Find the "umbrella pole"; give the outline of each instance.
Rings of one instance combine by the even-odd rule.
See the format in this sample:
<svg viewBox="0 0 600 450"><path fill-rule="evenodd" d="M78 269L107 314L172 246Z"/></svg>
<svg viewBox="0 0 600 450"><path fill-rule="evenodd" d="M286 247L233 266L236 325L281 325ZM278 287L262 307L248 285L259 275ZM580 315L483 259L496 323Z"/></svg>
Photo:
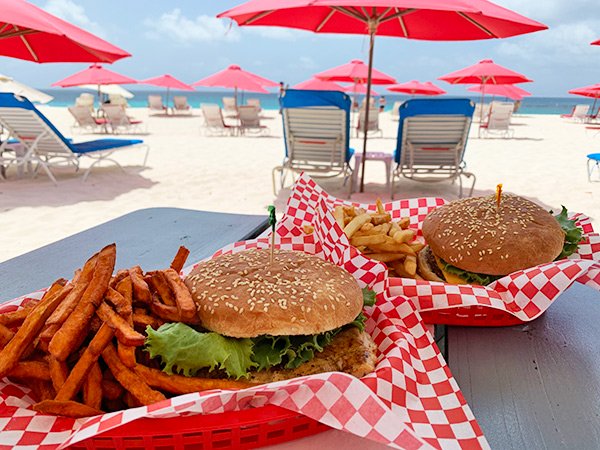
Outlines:
<svg viewBox="0 0 600 450"><path fill-rule="evenodd" d="M364 184L367 147L367 134L369 118L371 90L374 43L375 35L377 27L377 21L369 21L370 42L369 49L368 74L365 110L365 118L363 126L364 135L363 144L363 149L361 173L360 192L364 192ZM359 107L359 116L360 114L360 105Z"/></svg>
<svg viewBox="0 0 600 450"><path fill-rule="evenodd" d="M591 112L590 116L593 116L594 115L594 111L598 97L599 96L595 96L594 99L593 106L592 104Z"/></svg>
<svg viewBox="0 0 600 450"><path fill-rule="evenodd" d="M484 111L484 102L485 84L485 80L484 78L484 82L482 85L481 99L480 116L480 124L478 130L478 138L482 137L481 136L481 129L483 125Z"/></svg>
<svg viewBox="0 0 600 450"><path fill-rule="evenodd" d="M166 102L167 114L168 116L169 108L169 87L167 87L166 96Z"/></svg>
<svg viewBox="0 0 600 450"><path fill-rule="evenodd" d="M96 117L100 117L100 111L102 103L101 92L101 86L99 83L97 86L98 92L97 90L98 96L98 108L96 113Z"/></svg>

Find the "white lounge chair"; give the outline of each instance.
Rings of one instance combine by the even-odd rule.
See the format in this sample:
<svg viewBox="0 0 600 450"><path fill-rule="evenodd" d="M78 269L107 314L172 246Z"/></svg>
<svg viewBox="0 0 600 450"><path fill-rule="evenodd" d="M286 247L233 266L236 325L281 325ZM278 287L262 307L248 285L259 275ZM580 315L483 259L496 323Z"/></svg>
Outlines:
<svg viewBox="0 0 600 450"><path fill-rule="evenodd" d="M237 106L236 99L233 97L224 97L222 98L223 106L223 110L227 113L237 113Z"/></svg>
<svg viewBox="0 0 600 450"><path fill-rule="evenodd" d="M394 183L397 178L404 177L411 180L424 182L459 181L459 196L462 197L462 177L473 178L468 196L472 195L476 179L474 174L465 171L464 155L474 108L473 103L467 99L412 99L405 102L400 109L400 122L394 158L396 165L392 175L391 192L392 200L394 196Z"/></svg>
<svg viewBox="0 0 600 450"><path fill-rule="evenodd" d="M94 108L94 95L93 95L89 93L81 93L75 100L75 105L78 106L85 106L91 109L92 111Z"/></svg>
<svg viewBox="0 0 600 450"><path fill-rule="evenodd" d="M257 107L245 105L246 106L238 106L238 112L239 128L240 134L256 134L267 135L271 132L268 127L261 124L261 119L259 115L259 111Z"/></svg>
<svg viewBox="0 0 600 450"><path fill-rule="evenodd" d="M254 98L248 98L246 103L247 103L248 106L252 106L256 107L259 113L262 111L261 102L260 104L260 99Z"/></svg>
<svg viewBox="0 0 600 450"><path fill-rule="evenodd" d="M80 106L77 105L67 108L76 121L71 128L72 132L75 130L86 131L93 133L107 133L107 119L102 117L99 118L94 116L92 112L88 106Z"/></svg>
<svg viewBox="0 0 600 450"><path fill-rule="evenodd" d="M143 165L146 165L149 148L142 140L134 139L100 139L78 143L74 143L70 140L65 138L51 122L25 98L17 97L9 93L0 93L0 125L9 133L9 138L0 145L0 155L2 155L2 165L10 166L14 165L19 170L30 165L35 165L35 173L41 168L56 185L57 181L50 168L65 165L75 167L78 171L80 159L86 157L94 161L84 173L83 182L87 179L93 167L104 161L110 161L122 169L119 163L111 157L114 151L135 148L142 148L146 149ZM13 140L22 146L23 152L15 154L11 157L4 156L4 151L9 145L13 145Z"/></svg>
<svg viewBox="0 0 600 450"><path fill-rule="evenodd" d="M128 134L137 133L145 133L146 131L143 121L135 119L127 115L127 113L124 107L116 105L104 104L101 109L111 129L112 133L117 134L123 132Z"/></svg>
<svg viewBox="0 0 600 450"><path fill-rule="evenodd" d="M491 107L491 103L486 103L482 104L478 102L475 106L475 108L473 116L473 122L478 123L484 123L486 122L489 115L490 107ZM483 117L482 114L482 108L483 110Z"/></svg>
<svg viewBox="0 0 600 450"><path fill-rule="evenodd" d="M396 121L399 120L399 109L403 102L404 101L395 101L392 107L391 112L391 118Z"/></svg>
<svg viewBox="0 0 600 450"><path fill-rule="evenodd" d="M590 106L585 104L578 104L580 105L576 105L572 113L570 118L575 121L582 122L587 122L589 118L588 115L590 108Z"/></svg>
<svg viewBox="0 0 600 450"><path fill-rule="evenodd" d="M221 109L218 104L201 104L201 109L204 120L204 128L207 135L228 136L234 135L236 131L236 127L224 123L224 121Z"/></svg>
<svg viewBox="0 0 600 450"><path fill-rule="evenodd" d="M109 103L112 105L117 105L126 108L129 106L127 100L123 95L114 93L116 94L109 94Z"/></svg>
<svg viewBox="0 0 600 450"><path fill-rule="evenodd" d="M277 193L276 173L280 178L279 187L283 189L288 172L293 177L295 173L307 172L314 177L332 177L343 175L346 184L352 172L350 164L354 151L349 147L350 113L351 101L347 94L337 91L317 91L288 89L281 98L286 152L283 164L274 168L272 173L274 194ZM351 192L353 183L349 183Z"/></svg>
<svg viewBox="0 0 600 450"><path fill-rule="evenodd" d="M514 107L512 103L492 102L488 118L484 123L480 124L480 130L485 138L491 135L498 135L506 138L514 136L514 130L510 128L510 121L513 113Z"/></svg>
<svg viewBox="0 0 600 450"><path fill-rule="evenodd" d="M181 114L188 115L192 114L192 108L188 103L187 96L173 96L173 114Z"/></svg>
<svg viewBox="0 0 600 450"><path fill-rule="evenodd" d="M379 126L379 110L376 108L370 108L369 113L369 120L367 128L367 134L379 134L380 137L383 137L383 132ZM359 133L364 133L364 121L366 116L366 112L363 107L359 112L358 119L356 127L356 137L359 137Z"/></svg>
<svg viewBox="0 0 600 450"><path fill-rule="evenodd" d="M155 114L167 114L167 107L163 104L161 95L148 95L148 106L150 115Z"/></svg>

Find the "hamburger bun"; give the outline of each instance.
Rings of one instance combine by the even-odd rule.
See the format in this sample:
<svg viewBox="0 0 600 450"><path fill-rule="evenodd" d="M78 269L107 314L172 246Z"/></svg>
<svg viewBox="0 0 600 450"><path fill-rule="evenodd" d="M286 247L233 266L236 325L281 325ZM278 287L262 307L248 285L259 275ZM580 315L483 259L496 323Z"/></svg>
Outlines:
<svg viewBox="0 0 600 450"><path fill-rule="evenodd" d="M340 267L309 254L293 251L275 250L274 262L270 264L270 249L254 249L233 254L223 255L199 264L184 280L196 303L201 324L204 328L226 336L240 338L251 338L263 335L313 335L336 329L353 321L361 312L363 305L362 291L354 278Z"/></svg>
<svg viewBox="0 0 600 450"><path fill-rule="evenodd" d="M541 264L553 261L562 251L565 235L557 220L550 213L534 203L522 197L503 193L499 209L497 205L495 195L465 199L451 202L432 211L423 222L422 232L433 254L448 263L465 271L489 275L500 276Z"/></svg>

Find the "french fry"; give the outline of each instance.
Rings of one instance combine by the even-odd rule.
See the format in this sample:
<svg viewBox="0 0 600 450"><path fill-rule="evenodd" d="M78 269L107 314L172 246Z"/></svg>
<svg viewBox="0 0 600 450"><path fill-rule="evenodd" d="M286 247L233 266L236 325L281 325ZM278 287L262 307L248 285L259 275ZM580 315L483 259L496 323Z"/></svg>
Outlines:
<svg viewBox="0 0 600 450"><path fill-rule="evenodd" d="M51 382L43 380L32 379L27 380L27 385L31 388L33 396L37 401L51 400L55 397L55 392L52 386Z"/></svg>
<svg viewBox="0 0 600 450"><path fill-rule="evenodd" d="M407 255L404 261L404 268L406 272L412 278L415 276L417 267L417 261L416 256L412 255Z"/></svg>
<svg viewBox="0 0 600 450"><path fill-rule="evenodd" d="M357 216L352 219L351 222L346 225L343 230L347 237L351 238L354 234L357 231L366 223L371 222L371 215L365 213Z"/></svg>
<svg viewBox="0 0 600 450"><path fill-rule="evenodd" d="M66 285L58 292L53 295L48 297L34 307L14 336L4 347L0 352L0 379L8 374L17 364L23 354L34 341L43 327L45 322L52 313L72 289L72 285Z"/></svg>
<svg viewBox="0 0 600 450"><path fill-rule="evenodd" d="M189 377L173 374L167 374L157 369L153 369L139 364L134 367L135 373L147 383L151 387L170 393L179 395L213 389L244 389L256 385L250 382L221 379L211 379L205 378Z"/></svg>
<svg viewBox="0 0 600 450"><path fill-rule="evenodd" d="M145 340L144 336L134 330L132 326L113 310L106 302L102 302L99 306L96 312L99 317L101 318L105 325L106 325L113 329L118 340L124 344L130 346L139 346L144 344Z"/></svg>
<svg viewBox="0 0 600 450"><path fill-rule="evenodd" d="M149 387L147 383L138 375L134 372L126 367L119 359L115 349L110 343L102 352L102 358L108 366L115 379L143 405L147 405L161 401L166 398L163 394Z"/></svg>
<svg viewBox="0 0 600 450"><path fill-rule="evenodd" d="M154 271L149 273L148 281L150 285L159 296L160 299L167 305L172 306L176 306L175 296L168 283L166 279L165 274L161 271Z"/></svg>
<svg viewBox="0 0 600 450"><path fill-rule="evenodd" d="M133 289L130 277L125 277L117 286L117 290L122 296L128 307L119 312L122 317L129 325L132 329L134 327L132 305L133 298L132 289ZM125 365L131 368L136 364L135 347L126 345L119 341L117 349L119 356Z"/></svg>
<svg viewBox="0 0 600 450"><path fill-rule="evenodd" d="M182 321L186 322L193 321L197 316L197 312L196 305L192 297L190 292L177 272L172 269L167 269L163 271L165 278L174 294L177 308L182 318Z"/></svg>
<svg viewBox="0 0 600 450"><path fill-rule="evenodd" d="M49 368L47 363L39 361L19 361L15 366L9 373L8 376L12 377L33 379L45 381L49 381L51 380Z"/></svg>
<svg viewBox="0 0 600 450"><path fill-rule="evenodd" d="M129 277L129 273L128 269L119 269L116 274L111 280L110 286L116 289L117 285L124 279L128 277Z"/></svg>
<svg viewBox="0 0 600 450"><path fill-rule="evenodd" d="M102 388L102 373L99 363L95 362L89 371L82 387L83 399L84 404L92 408L99 410L101 409L102 397L103 393Z"/></svg>
<svg viewBox="0 0 600 450"><path fill-rule="evenodd" d="M0 324L0 348L2 348L13 338L15 333L8 328L4 325Z"/></svg>
<svg viewBox="0 0 600 450"><path fill-rule="evenodd" d="M368 256L368 257L375 260L382 262L387 263L394 261L403 260L406 256L405 254L399 253L371 253L366 255Z"/></svg>
<svg viewBox="0 0 600 450"><path fill-rule="evenodd" d="M395 232L392 236L393 240L397 243L407 243L413 240L415 236L415 231L411 229L399 229L399 230Z"/></svg>
<svg viewBox="0 0 600 450"><path fill-rule="evenodd" d="M111 379L103 378L101 385L103 395L106 399L111 400L116 400L120 398L123 394L124 390L122 386L117 382Z"/></svg>
<svg viewBox="0 0 600 450"><path fill-rule="evenodd" d="M378 214L374 214L372 213L370 214L371 218L371 222L376 225L378 225L388 223L391 221L391 215L388 213Z"/></svg>
<svg viewBox="0 0 600 450"><path fill-rule="evenodd" d="M113 306L119 315L125 316L132 313L132 306L131 302L128 302L122 294L113 288L109 287L105 294L105 299Z"/></svg>
<svg viewBox="0 0 600 450"><path fill-rule="evenodd" d="M103 350L109 345L115 332L105 323L91 341L71 371L68 377L56 395L56 400L63 401L70 400L74 398L81 388L89 372L98 359Z"/></svg>
<svg viewBox="0 0 600 450"><path fill-rule="evenodd" d="M149 304L152 300L152 295L149 288L147 284L144 280L142 276L142 272L138 265L128 270L132 282L133 288L133 292L134 300Z"/></svg>
<svg viewBox="0 0 600 450"><path fill-rule="evenodd" d="M380 198L377 198L376 203L377 210L378 214L386 214L385 207L384 209L383 204Z"/></svg>
<svg viewBox="0 0 600 450"><path fill-rule="evenodd" d="M134 327L144 331L148 325L154 329L158 329L164 322L163 320L152 316L142 312L134 312L133 317L133 321ZM178 313L175 307L175 314L179 314Z"/></svg>
<svg viewBox="0 0 600 450"><path fill-rule="evenodd" d="M413 250L416 253L420 252L425 246L425 244L421 242L411 242L413 243L409 243L409 245Z"/></svg>
<svg viewBox="0 0 600 450"><path fill-rule="evenodd" d="M357 214L356 208L353 206L342 206L342 210L345 216L347 216L350 218L354 218Z"/></svg>
<svg viewBox="0 0 600 450"><path fill-rule="evenodd" d="M170 268L179 274L183 268L188 257L190 252L186 247L180 246L176 255L171 263Z"/></svg>
<svg viewBox="0 0 600 450"><path fill-rule="evenodd" d="M366 232L372 230L375 226L375 225L369 222L369 223L364 224L360 229L359 231L362 232Z"/></svg>
<svg viewBox="0 0 600 450"><path fill-rule="evenodd" d="M412 248L408 244L404 243L393 243L388 242L381 244L374 244L370 246L371 249L377 252L403 253L407 255L411 255L415 256L416 255Z"/></svg>
<svg viewBox="0 0 600 450"><path fill-rule="evenodd" d="M412 278L409 273L408 273L404 267L404 261L396 261L391 263L392 268L393 268L399 277L406 278Z"/></svg>
<svg viewBox="0 0 600 450"><path fill-rule="evenodd" d="M168 322L182 322L183 320L177 307L165 305L160 303L155 297L150 305L150 309L152 314ZM134 315L134 324L135 322L135 313Z"/></svg>
<svg viewBox="0 0 600 450"><path fill-rule="evenodd" d="M344 207L342 206L336 206L333 213L335 220L342 229L345 227L344 214Z"/></svg>
<svg viewBox="0 0 600 450"><path fill-rule="evenodd" d="M376 244L381 244L386 242L385 235L381 234L373 234L375 235L357 236L353 236L350 240L351 245L357 247L364 246L368 246Z"/></svg>
<svg viewBox="0 0 600 450"><path fill-rule="evenodd" d="M74 418L81 418L103 414L103 411L92 408L84 404L78 402L72 401L44 400L33 405L33 410L45 414L64 416Z"/></svg>
<svg viewBox="0 0 600 450"><path fill-rule="evenodd" d="M55 358L49 354L48 360L48 364L50 373L51 380L55 391L58 392L62 387L69 375L69 370L67 364L63 361L59 361Z"/></svg>
<svg viewBox="0 0 600 450"><path fill-rule="evenodd" d="M314 232L314 228L313 225L305 224L301 227L303 228L303 232L308 235L312 234Z"/></svg>
<svg viewBox="0 0 600 450"><path fill-rule="evenodd" d="M397 222L400 227L400 228L405 229L409 227L410 223L410 218L408 217L406 217L401 219Z"/></svg>
<svg viewBox="0 0 600 450"><path fill-rule="evenodd" d="M10 328L15 327L20 325L31 311L36 304L31 304L17 310L0 314L0 325Z"/></svg>

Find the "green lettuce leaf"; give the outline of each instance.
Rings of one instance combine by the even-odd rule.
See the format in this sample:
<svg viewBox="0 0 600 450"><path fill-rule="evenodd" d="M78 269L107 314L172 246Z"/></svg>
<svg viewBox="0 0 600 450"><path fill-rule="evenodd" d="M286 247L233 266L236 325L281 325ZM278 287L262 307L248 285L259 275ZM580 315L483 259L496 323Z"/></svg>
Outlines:
<svg viewBox="0 0 600 450"><path fill-rule="evenodd" d="M499 276L469 272L454 266L441 259L440 260L444 266L444 270L450 273L458 276L470 284L487 285L500 278L503 276Z"/></svg>
<svg viewBox="0 0 600 450"><path fill-rule="evenodd" d="M368 288L364 288L362 289L363 299L363 305L366 306L374 306L376 299L376 293L370 289Z"/></svg>
<svg viewBox="0 0 600 450"><path fill-rule="evenodd" d="M222 369L231 377L239 378L247 375L248 370L257 365L251 360L253 343L250 339L241 339L229 338L213 332L201 333L182 323L167 323L154 331L149 325L146 329L147 336L145 350L150 353L151 358L160 357L164 365L163 370L168 373L181 373L186 376L193 376L202 368L208 368L212 370L216 368Z"/></svg>
<svg viewBox="0 0 600 450"><path fill-rule="evenodd" d="M565 233L565 239L563 249L560 255L555 259L558 260L566 258L576 252L578 245L583 239L583 230L576 226L575 220L570 220L568 217L568 212L566 208L561 205L562 209L560 214L554 216Z"/></svg>

